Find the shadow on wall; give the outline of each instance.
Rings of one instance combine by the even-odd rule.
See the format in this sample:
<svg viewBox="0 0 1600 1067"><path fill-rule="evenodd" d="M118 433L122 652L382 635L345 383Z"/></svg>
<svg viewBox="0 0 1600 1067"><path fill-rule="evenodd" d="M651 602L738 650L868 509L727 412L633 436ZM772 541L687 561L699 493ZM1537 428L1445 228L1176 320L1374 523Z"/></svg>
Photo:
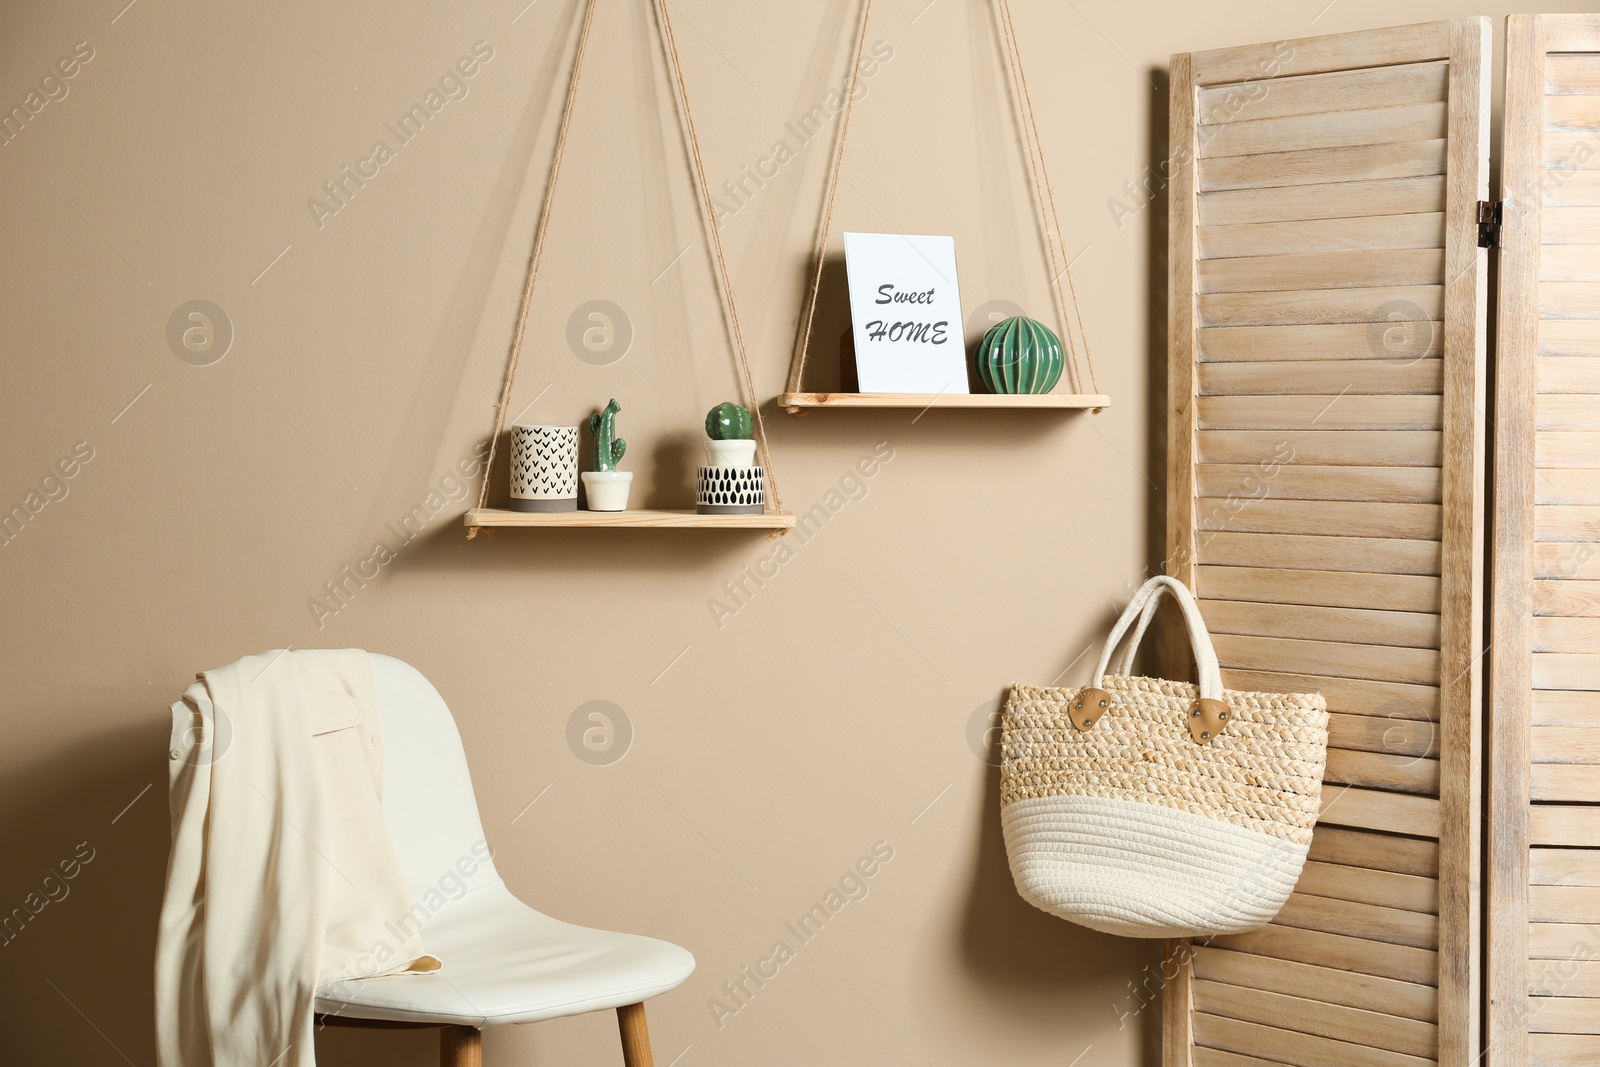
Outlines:
<svg viewBox="0 0 1600 1067"><path fill-rule="evenodd" d="M161 697L151 690L145 712L121 715L143 725L97 734L9 778L0 835L0 854L6 857L0 885L0 1004L28 1004L39 1013L27 1025L8 1028L5 1059L8 1063L147 1064L154 1062L153 966L157 924L169 848L166 749L171 724ZM70 722L76 714L70 707L39 711Z"/></svg>

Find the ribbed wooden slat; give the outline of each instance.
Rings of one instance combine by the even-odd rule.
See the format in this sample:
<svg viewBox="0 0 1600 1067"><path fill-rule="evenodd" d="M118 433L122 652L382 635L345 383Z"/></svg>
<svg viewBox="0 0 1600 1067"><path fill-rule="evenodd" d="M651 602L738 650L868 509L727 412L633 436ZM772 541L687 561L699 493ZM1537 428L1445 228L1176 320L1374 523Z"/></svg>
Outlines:
<svg viewBox="0 0 1600 1067"><path fill-rule="evenodd" d="M1199 365L1197 375L1201 395L1293 395L1320 394L1332 399L1339 396L1377 394L1437 394L1442 386L1442 360L1434 357L1399 360L1362 359L1337 361L1206 363Z"/></svg>
<svg viewBox="0 0 1600 1067"><path fill-rule="evenodd" d="M1600 1036L1536 1033L1529 1036L1529 1067L1591 1067L1600 1062Z"/></svg>
<svg viewBox="0 0 1600 1067"><path fill-rule="evenodd" d="M1193 997L1196 1010L1217 1016L1270 1026L1275 1026L1319 1037L1364 1044L1417 1056L1433 1056L1437 1047L1437 1027L1432 1024L1390 1014L1326 1003L1320 999L1297 997L1280 992L1216 983L1199 978L1194 984Z"/></svg>
<svg viewBox="0 0 1600 1067"><path fill-rule="evenodd" d="M1546 57L1544 65L1545 91L1546 95L1573 94L1600 94L1600 55L1581 54L1553 54Z"/></svg>
<svg viewBox="0 0 1600 1067"><path fill-rule="evenodd" d="M1317 677L1288 673L1252 671L1223 668L1223 681L1226 688L1253 691L1276 692L1322 692L1331 710L1436 723L1439 710L1439 693L1435 686L1387 682L1351 678Z"/></svg>
<svg viewBox="0 0 1600 1067"><path fill-rule="evenodd" d="M1447 144L1444 138L1417 142L1269 153L1209 160L1200 171L1200 189L1204 191L1266 186L1285 186L1331 182L1354 182L1445 173Z"/></svg>
<svg viewBox="0 0 1600 1067"><path fill-rule="evenodd" d="M1441 61L1278 78L1253 87L1232 85L1199 90L1196 107L1198 121L1203 125L1239 119L1260 119L1294 115L1325 114L1336 109L1361 110L1446 100L1447 68ZM1243 104L1239 103L1241 91L1245 94Z"/></svg>
<svg viewBox="0 0 1600 1067"><path fill-rule="evenodd" d="M1529 770L1529 798L1535 802L1600 803L1600 775L1593 764L1571 765L1547 764L1535 764Z"/></svg>
<svg viewBox="0 0 1600 1067"><path fill-rule="evenodd" d="M1431 757L1437 755L1438 737L1433 722L1392 716L1362 715L1333 711L1330 715L1330 747L1335 748L1410 757Z"/></svg>
<svg viewBox="0 0 1600 1067"><path fill-rule="evenodd" d="M1574 206L1600 206L1600 171L1573 170L1547 175L1540 188L1543 207ZM1549 256L1551 252L1563 250L1556 246L1548 246L1541 251L1541 261ZM1596 147L1595 154L1600 156L1600 147Z"/></svg>
<svg viewBox="0 0 1600 1067"><path fill-rule="evenodd" d="M1556 131L1545 133L1542 139L1541 160L1543 168L1564 172L1600 169L1600 152L1595 149L1593 135L1585 132L1567 132Z"/></svg>
<svg viewBox="0 0 1600 1067"><path fill-rule="evenodd" d="M1587 958L1600 958L1600 922L1567 923L1534 921L1528 925L1529 958L1567 960ZM1600 1032L1600 1014L1596 1014L1589 1022L1598 1029L1585 1032Z"/></svg>
<svg viewBox="0 0 1600 1067"><path fill-rule="evenodd" d="M1196 469L1199 492L1207 497L1259 496L1264 485L1275 499L1389 502L1394 503L1439 503L1443 481L1437 469L1354 466L1277 465L1275 470L1262 468L1260 464L1199 464Z"/></svg>
<svg viewBox="0 0 1600 1067"><path fill-rule="evenodd" d="M1437 974L1437 952L1361 938L1269 924L1252 932L1213 938L1212 946L1256 955L1313 964L1318 966L1387 978L1404 982L1427 985L1435 983Z"/></svg>
<svg viewBox="0 0 1600 1067"><path fill-rule="evenodd" d="M1349 430L1438 430L1443 423L1440 397L1427 395L1321 396L1279 397L1271 405L1265 405L1255 396L1204 396L1197 399L1200 428L1205 429L1300 429ZM1600 417L1594 427L1600 430Z"/></svg>
<svg viewBox="0 0 1600 1067"><path fill-rule="evenodd" d="M1586 131L1592 133L1600 132L1600 97L1589 95L1556 95L1545 98L1545 130L1550 131ZM1397 116L1394 121L1398 125L1401 119Z"/></svg>
<svg viewBox="0 0 1600 1067"><path fill-rule="evenodd" d="M1216 1047L1247 1054L1271 1056L1278 1062L1295 1067L1325 1067L1329 1064L1337 1064L1341 1067L1432 1067L1434 1059L1393 1052L1371 1046L1298 1033L1288 1029L1232 1019L1197 1011L1194 1017L1194 1038L1197 1045ZM1294 1019L1287 1019L1284 1024L1293 1025Z"/></svg>
<svg viewBox="0 0 1600 1067"><path fill-rule="evenodd" d="M1202 614L1212 634L1222 634L1342 642L1366 645L1393 645L1408 648L1437 649L1439 633L1437 614L1383 610L1309 606L1267 602L1243 602L1207 598L1201 605Z"/></svg>
<svg viewBox="0 0 1600 1067"><path fill-rule="evenodd" d="M1600 358L1600 331L1596 331L1591 324L1578 320L1555 320L1545 319L1537 322L1538 354L1545 357L1564 356ZM1600 147L1595 154L1600 158ZM1595 176L1600 180L1600 171Z"/></svg>
<svg viewBox="0 0 1600 1067"><path fill-rule="evenodd" d="M1537 386L1540 394L1583 394L1592 395L1600 392L1600 358L1589 356L1556 356L1540 358L1537 365Z"/></svg>
<svg viewBox="0 0 1600 1067"><path fill-rule="evenodd" d="M1535 691L1530 694L1530 726L1600 726L1600 694L1580 691Z"/></svg>
<svg viewBox="0 0 1600 1067"><path fill-rule="evenodd" d="M1528 809L1527 822L1529 843L1536 846L1591 848L1600 840L1600 808L1546 804L1535 804Z"/></svg>
<svg viewBox="0 0 1600 1067"><path fill-rule="evenodd" d="M1600 282L1600 245L1575 245L1552 245L1541 249L1539 269L1541 282ZM1580 188L1586 191L1592 184L1595 198L1593 206L1600 206L1600 172L1585 176L1593 181L1585 181ZM1568 187L1567 192L1571 197L1579 191ZM1600 142L1596 149L1600 152Z"/></svg>
<svg viewBox="0 0 1600 1067"><path fill-rule="evenodd" d="M1228 293L1432 285L1442 276L1443 249L1404 249L1400 250L1341 252L1255 256L1203 260L1199 272L1202 293Z"/></svg>
<svg viewBox="0 0 1600 1067"><path fill-rule="evenodd" d="M1600 244L1596 235L1600 233L1600 207L1585 206L1581 207L1552 207L1541 211L1541 239L1543 244ZM1575 135L1592 143L1596 137L1592 133Z"/></svg>
<svg viewBox="0 0 1600 1067"><path fill-rule="evenodd" d="M1249 567L1201 566L1198 571L1197 595L1208 600L1266 602L1275 604L1370 609L1380 604L1387 610L1437 614L1439 607L1438 580L1424 576L1359 574Z"/></svg>
<svg viewBox="0 0 1600 1067"><path fill-rule="evenodd" d="M1544 394L1535 399L1536 426L1537 430L1557 430L1600 431L1600 406L1595 397L1578 394L1564 394L1556 395Z"/></svg>
<svg viewBox="0 0 1600 1067"><path fill-rule="evenodd" d="M1600 887L1539 885L1529 887L1528 898L1528 918L1534 922L1571 923L1586 921L1600 916Z"/></svg>
<svg viewBox="0 0 1600 1067"><path fill-rule="evenodd" d="M1301 360L1339 360L1372 359L1399 363L1440 356L1443 333L1442 323L1405 318L1415 310L1395 307L1386 318L1387 325L1366 323L1201 328L1195 331L1200 362L1287 362ZM1562 325L1552 320L1550 327Z"/></svg>
<svg viewBox="0 0 1600 1067"><path fill-rule="evenodd" d="M1441 458L1442 436L1437 431L1401 431L1367 432L1310 430L1297 431L1204 430L1197 433L1197 454L1200 463L1293 462L1320 465L1345 465L1368 466L1384 463L1396 466L1438 467ZM1584 440L1584 447L1600 448L1600 433L1592 441Z"/></svg>
<svg viewBox="0 0 1600 1067"><path fill-rule="evenodd" d="M1435 534L1440 524L1440 506L1429 504L1402 504L1325 501L1277 500L1269 496L1260 499L1199 497L1196 502L1197 522L1201 530L1227 529L1242 532L1313 534L1337 534L1350 537L1383 537L1421 540Z"/></svg>
<svg viewBox="0 0 1600 1067"><path fill-rule="evenodd" d="M1212 565L1239 566L1372 573L1376 567L1379 573L1431 576L1440 574L1440 554L1437 542L1429 541L1368 538L1364 539L1327 536L1215 532L1206 537L1196 562Z"/></svg>
<svg viewBox="0 0 1600 1067"><path fill-rule="evenodd" d="M1437 799L1352 787L1324 789L1320 822L1351 828L1378 830L1388 833L1410 833L1425 836L1438 837L1440 809Z"/></svg>
<svg viewBox="0 0 1600 1067"><path fill-rule="evenodd" d="M1411 875L1436 880L1438 875L1438 845L1436 841L1412 837L1397 836L1357 829L1348 829L1325 824L1317 826L1309 853L1309 860Z"/></svg>
<svg viewBox="0 0 1600 1067"><path fill-rule="evenodd" d="M1322 112L1288 116L1256 117L1244 106L1231 121L1206 128L1201 139L1201 157L1210 159L1275 153L1444 139L1448 117L1442 96L1434 101L1371 108L1353 112Z"/></svg>
<svg viewBox="0 0 1600 1067"><path fill-rule="evenodd" d="M1324 779L1326 783L1438 797L1440 784L1439 760L1393 754L1342 750L1330 746Z"/></svg>
<svg viewBox="0 0 1600 1067"><path fill-rule="evenodd" d="M1273 990L1293 996L1313 998L1327 1003L1389 1014L1425 1022L1437 1021L1437 994L1433 986L1410 983L1351 971L1199 945L1195 950L1194 971L1196 978L1223 984Z"/></svg>
<svg viewBox="0 0 1600 1067"><path fill-rule="evenodd" d="M1600 999L1576 997L1529 997L1527 1004L1528 1029L1533 1033L1549 1033L1592 1034L1600 1033Z"/></svg>
<svg viewBox="0 0 1600 1067"><path fill-rule="evenodd" d="M1575 469L1547 469L1535 471L1533 478L1534 503L1539 504L1600 504L1600 470L1579 468Z"/></svg>
<svg viewBox="0 0 1600 1067"><path fill-rule="evenodd" d="M1442 247L1444 242L1444 212L1422 212L1405 215L1378 215L1295 222L1280 221L1222 226L1202 226L1197 230L1201 261L1224 258L1406 249L1430 249Z"/></svg>
<svg viewBox="0 0 1600 1067"><path fill-rule="evenodd" d="M1436 916L1438 903L1438 887L1435 879L1313 861L1306 864L1296 888L1296 893Z"/></svg>
<svg viewBox="0 0 1600 1067"><path fill-rule="evenodd" d="M1198 198L1199 221L1202 226L1313 220L1336 218L1443 212L1445 201L1444 175L1427 175L1354 184L1338 183L1229 190L1203 193Z"/></svg>
<svg viewBox="0 0 1600 1067"><path fill-rule="evenodd" d="M1600 850L1574 850L1547 848L1532 848L1529 852L1529 884L1534 885L1565 885L1600 886Z"/></svg>
<svg viewBox="0 0 1600 1067"><path fill-rule="evenodd" d="M1327 288L1265 292L1217 292L1201 294L1196 303L1202 327L1223 327L1391 322L1397 309L1403 310L1405 320L1437 319L1441 313L1443 290L1440 285L1396 285L1380 287L1350 288ZM1578 317L1552 315L1548 317Z"/></svg>

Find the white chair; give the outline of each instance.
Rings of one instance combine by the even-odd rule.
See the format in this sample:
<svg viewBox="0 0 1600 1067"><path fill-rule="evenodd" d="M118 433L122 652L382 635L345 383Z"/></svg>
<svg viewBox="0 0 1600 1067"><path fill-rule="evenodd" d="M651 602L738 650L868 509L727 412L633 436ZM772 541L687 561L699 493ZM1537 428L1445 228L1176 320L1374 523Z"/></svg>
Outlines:
<svg viewBox="0 0 1600 1067"><path fill-rule="evenodd" d="M528 1022L617 1008L626 1067L653 1067L642 1001L678 986L694 969L693 955L677 946L651 938L569 925L542 914L515 898L497 875L487 849L461 741L450 712L434 688L414 667L388 656L370 654L385 751L384 815L422 930L424 949L445 961L441 971L332 984L318 989L319 1022L337 1026L442 1028L441 1067L480 1067L483 1026Z"/></svg>

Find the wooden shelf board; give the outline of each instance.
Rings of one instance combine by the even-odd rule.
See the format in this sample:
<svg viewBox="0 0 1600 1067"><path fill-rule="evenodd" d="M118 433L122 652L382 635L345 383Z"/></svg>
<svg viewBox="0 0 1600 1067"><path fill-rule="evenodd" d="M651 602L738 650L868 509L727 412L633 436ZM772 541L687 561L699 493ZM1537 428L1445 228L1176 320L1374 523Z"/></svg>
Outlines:
<svg viewBox="0 0 1600 1067"><path fill-rule="evenodd" d="M1107 408L1111 402L1109 396L1097 394L908 394L798 392L780 394L778 405L794 414L802 409L829 408L896 408L1037 409L1077 410Z"/></svg>
<svg viewBox="0 0 1600 1067"><path fill-rule="evenodd" d="M637 528L667 527L682 528L759 529L772 530L794 528L796 519L788 512L738 515L701 515L691 510L666 510L632 509L620 512L602 512L583 510L564 512L525 512L494 508L470 509L464 516L464 525L471 527L604 527Z"/></svg>

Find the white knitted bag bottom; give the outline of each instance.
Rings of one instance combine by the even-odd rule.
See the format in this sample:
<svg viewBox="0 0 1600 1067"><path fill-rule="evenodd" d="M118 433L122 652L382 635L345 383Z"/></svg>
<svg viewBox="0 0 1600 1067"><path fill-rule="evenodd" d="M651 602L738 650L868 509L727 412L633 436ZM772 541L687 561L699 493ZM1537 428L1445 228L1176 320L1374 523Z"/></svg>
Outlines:
<svg viewBox="0 0 1600 1067"><path fill-rule="evenodd" d="M1013 877L1023 897L1044 911L1105 933L1138 937L1192 937L1239 933L1261 926L1274 917L1295 887L1309 848L1270 835L1187 812L1130 800L1080 796L1056 796L1016 800L1002 809L1003 832Z"/></svg>

